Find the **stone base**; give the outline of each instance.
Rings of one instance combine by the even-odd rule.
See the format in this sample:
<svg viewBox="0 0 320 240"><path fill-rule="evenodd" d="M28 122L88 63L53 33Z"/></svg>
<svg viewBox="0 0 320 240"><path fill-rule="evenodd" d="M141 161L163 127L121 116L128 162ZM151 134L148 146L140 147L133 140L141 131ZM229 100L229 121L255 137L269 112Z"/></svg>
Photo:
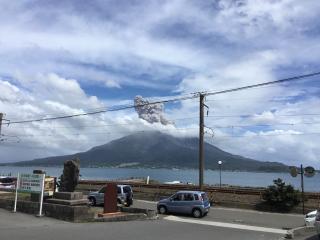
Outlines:
<svg viewBox="0 0 320 240"><path fill-rule="evenodd" d="M124 213L120 212L116 212L112 213L98 213L98 217L113 217L126 215Z"/></svg>
<svg viewBox="0 0 320 240"><path fill-rule="evenodd" d="M94 221L94 214L89 207L84 205L80 206L75 206L47 203L43 203L43 211L44 215L50 217L66 221L75 222ZM36 215L39 211L40 204L35 202L27 201L18 201L17 206L17 212L23 212ZM0 208L4 208L9 210L13 210L14 200L9 199L0 199Z"/></svg>
<svg viewBox="0 0 320 240"><path fill-rule="evenodd" d="M52 198L53 199L48 199L47 198L46 203L58 204L62 205L73 206L86 205L88 204L88 200L83 198L83 199L70 200L66 200L62 199Z"/></svg>
<svg viewBox="0 0 320 240"><path fill-rule="evenodd" d="M85 205L79 206L70 206L58 204L57 204L48 203L44 204L44 212L46 216L67 221L76 222L92 221L94 217L94 213L92 212L88 206L83 206Z"/></svg>
<svg viewBox="0 0 320 240"><path fill-rule="evenodd" d="M57 199L70 200L78 200L83 199L83 193L81 192L55 192L53 196L53 198Z"/></svg>

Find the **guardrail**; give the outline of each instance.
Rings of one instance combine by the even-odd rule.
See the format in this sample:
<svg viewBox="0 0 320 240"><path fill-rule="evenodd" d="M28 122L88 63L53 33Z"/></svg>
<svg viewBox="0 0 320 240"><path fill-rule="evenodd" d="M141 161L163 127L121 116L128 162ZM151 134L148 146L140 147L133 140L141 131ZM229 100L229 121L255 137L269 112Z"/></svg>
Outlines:
<svg viewBox="0 0 320 240"><path fill-rule="evenodd" d="M142 188L160 189L177 190L199 190L199 186L195 185L175 184L147 184L138 182L124 181L110 181L84 180L80 180L79 183L82 184L86 184L96 186L101 186L109 182L111 183L122 184L127 184L133 186L131 187ZM261 196L265 190L265 188L260 188L238 187L222 187L204 186L204 191L209 192L229 193L233 194L256 195L257 195ZM308 199L320 199L320 193L314 193L306 192L305 195Z"/></svg>

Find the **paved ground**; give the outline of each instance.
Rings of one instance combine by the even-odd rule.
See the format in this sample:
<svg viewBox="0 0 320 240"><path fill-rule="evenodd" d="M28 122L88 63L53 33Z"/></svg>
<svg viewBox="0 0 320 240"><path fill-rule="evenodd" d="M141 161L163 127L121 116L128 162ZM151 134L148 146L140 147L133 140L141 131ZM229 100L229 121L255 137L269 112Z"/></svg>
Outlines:
<svg viewBox="0 0 320 240"><path fill-rule="evenodd" d="M269 213L249 210L226 208L212 207L208 215L201 220L210 221L230 223L249 225L263 227L283 229L289 229L302 226L304 225L304 216L296 214L287 214ZM156 203L148 201L136 200L133 206L145 208L156 209Z"/></svg>
<svg viewBox="0 0 320 240"><path fill-rule="evenodd" d="M110 223L68 223L44 217L38 218L32 215L28 215L19 213L14 214L6 210L0 209L0 240L40 240L44 239L49 240L65 240L69 239L86 240L99 240L103 239L116 240L136 239L143 240L151 239L155 240L172 239L194 240L195 239L207 239L224 240L228 239L233 240L239 239L276 240L282 238L281 234L268 233L224 228L195 224L174 222L165 220L145 221L122 222Z"/></svg>
<svg viewBox="0 0 320 240"><path fill-rule="evenodd" d="M296 240L319 240L320 238L316 232L316 230L314 230L314 231L306 233L304 233L301 235L300 236L298 235L293 238Z"/></svg>
<svg viewBox="0 0 320 240"><path fill-rule="evenodd" d="M40 240L44 239L49 240L57 239L61 240L68 239L86 240L105 239L115 240L124 239L138 239L142 240L147 239L161 240L166 239L182 239L186 240L203 239L213 239L217 240L222 239L251 239L265 240L276 239L282 239L286 231L282 229L297 227L303 225L303 215L266 213L248 210L232 209L213 207L206 218L196 219L186 216L178 216L162 215L160 220L150 221L140 221L109 223L70 223L44 217L38 218L32 215L28 215L19 213L14 214L6 210L0 209L0 240ZM141 201L135 201L133 206L152 209L156 208L155 202ZM299 239L305 239L310 236L305 236ZM317 238L307 238L310 240Z"/></svg>

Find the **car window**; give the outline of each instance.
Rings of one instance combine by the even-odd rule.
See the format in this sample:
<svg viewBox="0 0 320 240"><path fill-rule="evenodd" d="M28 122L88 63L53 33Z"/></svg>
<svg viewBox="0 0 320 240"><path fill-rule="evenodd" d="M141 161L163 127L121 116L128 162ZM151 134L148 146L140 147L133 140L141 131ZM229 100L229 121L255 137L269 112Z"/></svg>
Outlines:
<svg viewBox="0 0 320 240"><path fill-rule="evenodd" d="M131 188L128 186L127 186L123 188L125 194L126 193L130 193L131 192Z"/></svg>
<svg viewBox="0 0 320 240"><path fill-rule="evenodd" d="M183 201L184 199L184 195L180 193L173 196L173 201Z"/></svg>
<svg viewBox="0 0 320 240"><path fill-rule="evenodd" d="M195 200L199 200L199 198L198 194L194 194L194 198Z"/></svg>
<svg viewBox="0 0 320 240"><path fill-rule="evenodd" d="M121 187L117 187L117 193L120 194L121 194Z"/></svg>
<svg viewBox="0 0 320 240"><path fill-rule="evenodd" d="M185 193L187 194L184 194L184 201L193 201L194 199L193 198L193 194L189 193Z"/></svg>
<svg viewBox="0 0 320 240"><path fill-rule="evenodd" d="M105 189L107 188L104 187L100 189L99 192L100 193L105 193Z"/></svg>
<svg viewBox="0 0 320 240"><path fill-rule="evenodd" d="M0 178L0 183L13 183L13 179L11 178Z"/></svg>

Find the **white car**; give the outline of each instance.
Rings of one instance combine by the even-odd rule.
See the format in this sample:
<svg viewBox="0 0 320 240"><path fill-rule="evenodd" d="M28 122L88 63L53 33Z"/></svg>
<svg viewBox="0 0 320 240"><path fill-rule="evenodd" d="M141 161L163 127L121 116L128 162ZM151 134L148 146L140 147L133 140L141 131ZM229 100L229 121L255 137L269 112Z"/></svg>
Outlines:
<svg viewBox="0 0 320 240"><path fill-rule="evenodd" d="M309 213L305 215L305 225L308 226L314 226L316 218L317 210L313 210L315 211L309 212Z"/></svg>
<svg viewBox="0 0 320 240"><path fill-rule="evenodd" d="M314 224L316 228L318 234L319 240L320 238L320 210L318 210L316 215L315 224Z"/></svg>

